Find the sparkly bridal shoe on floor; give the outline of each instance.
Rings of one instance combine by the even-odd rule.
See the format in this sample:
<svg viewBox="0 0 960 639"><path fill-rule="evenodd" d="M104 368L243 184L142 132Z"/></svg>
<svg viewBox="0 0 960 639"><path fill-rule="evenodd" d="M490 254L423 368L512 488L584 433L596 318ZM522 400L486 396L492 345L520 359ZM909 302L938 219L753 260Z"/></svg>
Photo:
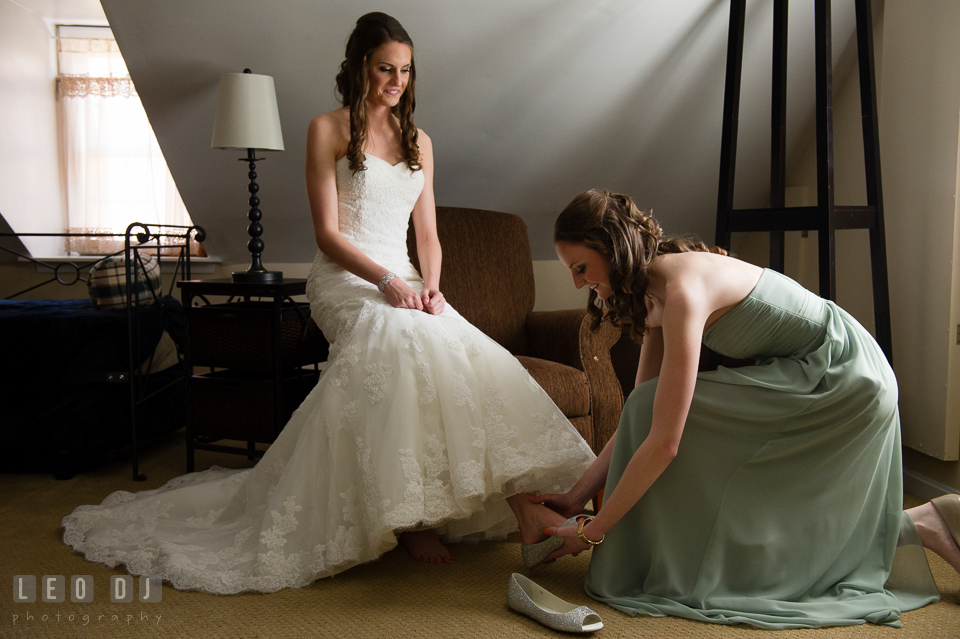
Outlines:
<svg viewBox="0 0 960 639"><path fill-rule="evenodd" d="M560 548L564 543L564 539L559 536L550 536L544 541L534 544L525 544L521 546L521 553L524 565L527 569L532 571L540 566L550 554ZM577 516L566 520L560 527L577 524Z"/></svg>
<svg viewBox="0 0 960 639"><path fill-rule="evenodd" d="M576 633L588 633L602 629L603 624L599 615L586 606L576 606L557 597L519 573L513 573L509 579L507 591L507 603L510 608L554 630Z"/></svg>

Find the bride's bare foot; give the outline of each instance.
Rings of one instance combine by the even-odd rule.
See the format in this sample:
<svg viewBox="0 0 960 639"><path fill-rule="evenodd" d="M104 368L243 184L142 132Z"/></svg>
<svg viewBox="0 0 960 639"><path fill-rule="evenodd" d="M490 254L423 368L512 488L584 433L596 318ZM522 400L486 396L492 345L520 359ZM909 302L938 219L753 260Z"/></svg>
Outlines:
<svg viewBox="0 0 960 639"><path fill-rule="evenodd" d="M529 493L521 493L512 496L507 499L518 521L521 540L521 544L533 544L544 540L548 537L544 532L544 528L562 525L566 518L544 505L531 503Z"/></svg>
<svg viewBox="0 0 960 639"><path fill-rule="evenodd" d="M906 511L913 521L920 536L923 546L931 550L942 558L960 573L960 548L953 539L946 524L937 511L933 504L929 502Z"/></svg>
<svg viewBox="0 0 960 639"><path fill-rule="evenodd" d="M449 551L440 541L434 529L404 532L398 535L398 541L406 550L412 559L419 562L431 564L453 564L455 560Z"/></svg>

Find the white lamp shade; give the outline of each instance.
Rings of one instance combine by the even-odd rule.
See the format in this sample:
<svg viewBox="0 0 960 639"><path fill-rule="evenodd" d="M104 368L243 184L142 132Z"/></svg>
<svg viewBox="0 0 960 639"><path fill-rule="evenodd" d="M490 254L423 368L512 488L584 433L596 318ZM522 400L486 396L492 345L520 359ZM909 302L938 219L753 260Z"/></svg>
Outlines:
<svg viewBox="0 0 960 639"><path fill-rule="evenodd" d="M221 75L217 108L211 147L222 149L254 149L280 151L284 149L275 89L274 79L270 76L247 73L229 73Z"/></svg>

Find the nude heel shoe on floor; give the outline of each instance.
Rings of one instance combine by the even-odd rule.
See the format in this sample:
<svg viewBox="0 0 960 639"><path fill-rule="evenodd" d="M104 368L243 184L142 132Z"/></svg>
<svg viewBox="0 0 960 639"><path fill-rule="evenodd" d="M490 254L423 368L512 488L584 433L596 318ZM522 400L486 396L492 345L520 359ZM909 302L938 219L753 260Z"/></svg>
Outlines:
<svg viewBox="0 0 960 639"><path fill-rule="evenodd" d="M557 597L522 575L513 572L508 582L507 595L507 603L510 608L554 630L576 633L588 633L602 629L603 624L599 615L586 606L576 606Z"/></svg>
<svg viewBox="0 0 960 639"><path fill-rule="evenodd" d="M946 494L931 500L931 503L945 523L955 543L960 549L960 495L954 494Z"/></svg>
<svg viewBox="0 0 960 639"><path fill-rule="evenodd" d="M564 539L559 536L550 536L544 541L534 544L525 544L521 546L521 554L524 565L528 570L532 571L542 565L548 556L553 552L560 548L564 543ZM560 527L577 524L577 517L573 517L566 520Z"/></svg>

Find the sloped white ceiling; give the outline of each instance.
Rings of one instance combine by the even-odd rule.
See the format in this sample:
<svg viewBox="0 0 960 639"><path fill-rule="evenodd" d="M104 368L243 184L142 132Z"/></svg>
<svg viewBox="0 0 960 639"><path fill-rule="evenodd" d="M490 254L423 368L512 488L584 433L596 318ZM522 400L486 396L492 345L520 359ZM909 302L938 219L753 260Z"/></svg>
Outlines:
<svg viewBox="0 0 960 639"><path fill-rule="evenodd" d="M82 24L102 24L104 16L99 0L16 0L15 4L51 23Z"/></svg>
<svg viewBox="0 0 960 639"><path fill-rule="evenodd" d="M246 248L246 166L235 152L209 149L220 73L249 69L275 78L286 151L266 154L258 169L266 241L265 263L309 262L316 253L303 179L306 127L313 116L338 107L333 83L348 35L360 14L379 9L397 17L413 38L418 72L416 123L432 137L436 159L436 197L438 204L517 212L529 224L534 259L554 259L550 234L555 216L576 193L594 186L631 193L642 206L653 207L669 233L695 233L710 241L714 231L729 2L722 0L480 0L468 3L445 0L394 0L343 2L324 0L152 0L148 2L101 0L179 189L195 222L209 230L208 250L231 264L250 261ZM737 197L739 206L764 206L768 195L769 93L772 3L752 1L748 5ZM809 136L813 102L812 2L794 2L791 7L789 141L794 148ZM853 30L852 2L834 2L834 58L841 59Z"/></svg>

